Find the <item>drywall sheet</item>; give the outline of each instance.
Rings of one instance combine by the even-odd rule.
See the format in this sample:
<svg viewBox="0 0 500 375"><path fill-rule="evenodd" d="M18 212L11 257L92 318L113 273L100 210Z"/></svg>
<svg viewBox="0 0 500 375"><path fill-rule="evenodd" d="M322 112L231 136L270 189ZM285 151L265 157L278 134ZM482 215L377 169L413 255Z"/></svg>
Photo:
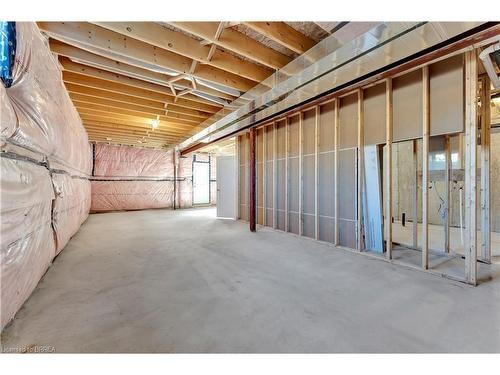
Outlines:
<svg viewBox="0 0 500 375"><path fill-rule="evenodd" d="M327 151L333 151L335 147L335 102L330 102L320 106L320 113L319 124L318 151L321 153Z"/></svg>
<svg viewBox="0 0 500 375"><path fill-rule="evenodd" d="M277 159L284 159L286 156L286 123L285 119L280 121L276 122L276 132L277 137L276 144L277 147L276 154Z"/></svg>
<svg viewBox="0 0 500 375"><path fill-rule="evenodd" d="M430 86L430 134L433 135L455 133L464 131L464 56L460 54L435 63L429 66Z"/></svg>
<svg viewBox="0 0 500 375"><path fill-rule="evenodd" d="M381 83L364 90L363 101L364 99L364 118L364 141L365 145L373 145L385 143L386 139L386 83Z"/></svg>
<svg viewBox="0 0 500 375"><path fill-rule="evenodd" d="M266 140L265 147L266 178L265 194L266 198L265 200L266 214L266 226L273 226L273 205L274 193L273 189L274 185L274 142L274 125L269 125L264 128L265 134L266 134L265 139Z"/></svg>
<svg viewBox="0 0 500 375"><path fill-rule="evenodd" d="M315 237L315 174L315 156L313 155L303 156L303 211L304 215L303 220L303 232L305 236L311 237Z"/></svg>
<svg viewBox="0 0 500 375"><path fill-rule="evenodd" d="M349 148L357 146L358 113L358 94L356 93L347 96L340 99L339 122L339 148L342 149Z"/></svg>
<svg viewBox="0 0 500 375"><path fill-rule="evenodd" d="M382 188L380 171L380 163L378 149L376 145L370 145L364 147L364 166L363 203L363 222L365 238L365 248L374 251L381 253L384 251L383 240L382 209Z"/></svg>
<svg viewBox="0 0 500 375"><path fill-rule="evenodd" d="M303 155L310 155L315 153L316 134L315 133L315 122L316 118L315 109L310 109L310 110L303 112L303 151Z"/></svg>
<svg viewBox="0 0 500 375"><path fill-rule="evenodd" d="M294 157L289 159L289 172L290 176L289 181L289 221L290 231L297 234L299 233L299 223L298 225L299 217L298 215L299 211L299 185L300 181L299 170L299 157Z"/></svg>
<svg viewBox="0 0 500 375"><path fill-rule="evenodd" d="M299 119L299 115L297 115L289 118L289 156L291 157L298 156L299 154L299 145L300 139L299 134L300 128L299 124L300 120Z"/></svg>
<svg viewBox="0 0 500 375"><path fill-rule="evenodd" d="M423 100L422 70L420 69L407 74L394 78L392 82L393 88L393 138L394 142L418 138L422 137L423 105Z"/></svg>
<svg viewBox="0 0 500 375"><path fill-rule="evenodd" d="M273 226L273 192L274 178L273 180L274 172L274 168L273 161L267 161L266 180L266 225Z"/></svg>
<svg viewBox="0 0 500 375"><path fill-rule="evenodd" d="M356 198L356 149L348 149L338 151L338 178L339 182L338 187L338 196L339 244L343 246L355 248L355 234L356 204L355 206Z"/></svg>
<svg viewBox="0 0 500 375"><path fill-rule="evenodd" d="M239 211L239 218L244 220L248 220L248 209L247 205L248 189L248 169L247 171L248 143L247 134L238 137L239 145L238 149L239 153L239 200L240 204Z"/></svg>

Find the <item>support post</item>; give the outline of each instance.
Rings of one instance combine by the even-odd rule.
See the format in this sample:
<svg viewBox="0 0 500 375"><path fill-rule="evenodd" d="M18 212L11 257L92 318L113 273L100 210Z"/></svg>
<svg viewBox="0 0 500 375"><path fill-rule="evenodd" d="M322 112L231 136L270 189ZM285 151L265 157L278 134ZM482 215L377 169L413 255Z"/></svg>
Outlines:
<svg viewBox="0 0 500 375"><path fill-rule="evenodd" d="M490 78L485 74L482 78L481 115L481 232L481 241L480 260L487 263L491 263L491 237L490 206L490 142L491 120L491 110L490 105L491 95Z"/></svg>
<svg viewBox="0 0 500 375"><path fill-rule="evenodd" d="M429 162L429 132L430 128L429 103L429 70L428 66L424 66L422 71L423 87L423 117L422 121L423 125L423 133L422 138L423 142L422 147L422 269L428 269L429 266L428 261L428 186L429 182L428 178Z"/></svg>
<svg viewBox="0 0 500 375"><path fill-rule="evenodd" d="M320 140L319 131L320 111L320 107L316 105L315 110L315 157L314 161L315 165L315 239L318 240L319 238L319 148Z"/></svg>
<svg viewBox="0 0 500 375"><path fill-rule="evenodd" d="M393 110L392 79L388 78L386 81L386 160L385 170L386 184L385 209L386 214L385 221L386 254L387 259L392 259L392 151L393 129Z"/></svg>
<svg viewBox="0 0 500 375"><path fill-rule="evenodd" d="M255 232L256 230L256 128L251 128L249 132L249 219L250 231Z"/></svg>
<svg viewBox="0 0 500 375"><path fill-rule="evenodd" d="M235 201L236 199L236 206L235 219L237 220L241 218L240 206L241 202L240 198L241 194L240 173L240 162L241 164L240 155L240 148L241 136L237 136L236 138L235 147L235 161L236 167L235 176L236 196Z"/></svg>
<svg viewBox="0 0 500 375"><path fill-rule="evenodd" d="M262 189L262 197L263 202L261 202L262 206L262 225L265 226L267 225L267 129L266 131L267 125L262 128L262 182L259 181L259 184Z"/></svg>
<svg viewBox="0 0 500 375"><path fill-rule="evenodd" d="M450 250L450 178L451 160L450 137L449 135L445 135L445 166L444 183L445 187L444 202L445 207L444 234L444 251L449 254Z"/></svg>
<svg viewBox="0 0 500 375"><path fill-rule="evenodd" d="M358 88L358 123L357 140L358 144L357 161L357 215L356 225L357 229L356 233L357 241L357 250L362 252L363 246L363 207L362 202L363 202L364 166L364 122L363 99L363 90Z"/></svg>
<svg viewBox="0 0 500 375"><path fill-rule="evenodd" d="M465 98L466 105L465 112L465 218L465 245L464 249L465 257L465 278L468 283L476 286L477 278L477 216L476 212L477 198L477 172L476 168L477 160L477 69L476 50L466 51L465 74L466 81Z"/></svg>
<svg viewBox="0 0 500 375"><path fill-rule="evenodd" d="M285 144L286 149L285 164L285 231L288 232L290 231L289 224L289 188L290 184L289 181L290 177L289 168L289 164L290 144L289 140L290 136L289 123L289 118L286 116L285 121L286 130L285 128L286 146Z"/></svg>
<svg viewBox="0 0 500 375"><path fill-rule="evenodd" d="M337 247L339 244L339 225L338 220L339 216L338 201L338 170L339 160L338 156L339 134L339 98L335 98L334 131L334 184L335 188L334 201L335 216L334 229L334 243Z"/></svg>
<svg viewBox="0 0 500 375"><path fill-rule="evenodd" d="M303 234L303 116L304 116L303 112L300 112L299 117L299 235L302 236Z"/></svg>
<svg viewBox="0 0 500 375"><path fill-rule="evenodd" d="M419 179L418 164L418 144L417 140L413 140L412 144L413 158L414 185L413 188L413 248L418 250L418 183Z"/></svg>
<svg viewBox="0 0 500 375"><path fill-rule="evenodd" d="M273 126L273 228L276 229L277 227L277 175L277 124L275 121L272 126Z"/></svg>

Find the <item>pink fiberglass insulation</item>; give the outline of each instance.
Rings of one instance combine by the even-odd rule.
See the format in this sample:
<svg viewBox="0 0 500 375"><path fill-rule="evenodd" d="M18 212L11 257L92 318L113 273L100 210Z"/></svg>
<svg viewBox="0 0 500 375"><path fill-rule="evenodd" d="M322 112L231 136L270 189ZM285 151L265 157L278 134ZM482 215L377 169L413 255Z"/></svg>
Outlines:
<svg viewBox="0 0 500 375"><path fill-rule="evenodd" d="M15 22L16 45L12 84L8 87L0 86L0 111L2 171L0 188L1 192L1 328L9 322L33 290L55 256L64 246L88 215L90 197L89 176L92 166L92 156L87 134L76 110L64 86L58 63L50 51L35 23Z"/></svg>
<svg viewBox="0 0 500 375"><path fill-rule="evenodd" d="M62 174L52 173L52 181L54 188L55 198L53 210L53 227L55 232L56 246L56 254L58 254L65 246L71 237L77 232L81 225L86 219L89 213L91 197L90 191L91 189L89 180L76 177L72 177L66 174Z"/></svg>
<svg viewBox="0 0 500 375"><path fill-rule="evenodd" d="M46 45L46 41L34 22L16 22L16 55L13 70L13 81L11 86L5 89L18 118L16 129L7 139L11 142L47 156L49 160L61 165L70 170L90 175L92 158L88 142L88 137L77 111L69 96L62 80L62 74L57 60Z"/></svg>
<svg viewBox="0 0 500 375"><path fill-rule="evenodd" d="M1 191L1 317L1 327L5 326L12 318L34 289L55 255L55 245L51 223L51 212L54 193L49 172L45 167L26 161L1 158L1 174L2 178Z"/></svg>
<svg viewBox="0 0 500 375"><path fill-rule="evenodd" d="M136 181L103 181L95 180L91 182L92 191L91 206L91 211L133 210L155 208L169 208L173 206L173 181L138 180Z"/></svg>
<svg viewBox="0 0 500 375"><path fill-rule="evenodd" d="M158 150L125 146L117 146L102 144L95 144L94 171L91 184L91 211L132 210L154 208L173 208L174 190L174 175L173 150Z"/></svg>
<svg viewBox="0 0 500 375"><path fill-rule="evenodd" d="M158 150L125 146L117 146L102 144L95 144L94 176L99 177L151 177L156 178L173 177L173 150Z"/></svg>

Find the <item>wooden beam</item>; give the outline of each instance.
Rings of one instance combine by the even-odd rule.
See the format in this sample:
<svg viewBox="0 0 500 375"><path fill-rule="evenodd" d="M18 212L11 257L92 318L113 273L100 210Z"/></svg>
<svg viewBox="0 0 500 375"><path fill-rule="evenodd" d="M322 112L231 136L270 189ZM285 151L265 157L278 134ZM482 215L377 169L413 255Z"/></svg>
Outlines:
<svg viewBox="0 0 500 375"><path fill-rule="evenodd" d="M339 119L340 99L336 97L335 102L334 127L334 144L335 142L334 151L334 184L335 188L334 201L335 216L334 231L334 245L337 246L339 245L339 225L338 220L339 216L338 201L338 187L339 185L338 180L339 172L338 174L339 160L338 150L339 146Z"/></svg>
<svg viewBox="0 0 500 375"><path fill-rule="evenodd" d="M164 49L190 58L203 64L207 64L246 78L256 82L260 82L264 80L272 74L272 70L239 58L228 52L215 48L213 49L211 58L207 58L210 56L211 47L202 45L199 41L194 39L183 33L167 29L161 25L150 22L97 22L96 24L102 27Z"/></svg>
<svg viewBox="0 0 500 375"><path fill-rule="evenodd" d="M286 144L285 146L286 150L285 161L285 232L290 232L289 223L289 198L290 176L290 170L289 172L290 166L289 158L290 152L290 134L289 119L287 116L285 119L285 133L286 141L285 139Z"/></svg>
<svg viewBox="0 0 500 375"><path fill-rule="evenodd" d="M113 131L118 130L148 132L152 134L156 134L160 135L164 137L169 137L178 139L186 137L185 133L181 133L172 131L162 130L158 128L154 129L150 127L146 127L125 125L103 122L99 121L85 120L83 122L84 127L90 127L97 128L108 131Z"/></svg>
<svg viewBox="0 0 500 375"><path fill-rule="evenodd" d="M418 250L418 183L419 179L418 162L418 144L416 139L412 141L413 170L414 181L413 188L413 234L412 232L413 238L413 248ZM391 222L392 220L392 211L391 213Z"/></svg>
<svg viewBox="0 0 500 375"><path fill-rule="evenodd" d="M148 118L117 113L115 112L90 108L82 108L78 106L75 106L82 117L83 116L94 116L95 118L106 119L111 119L118 120L124 122L131 122L147 124L149 126L151 126L151 121L157 118ZM161 125L171 126L172 128L176 128L187 132L191 130L198 129L199 127L195 125L187 125L183 123L174 122L169 120L169 121L160 120Z"/></svg>
<svg viewBox="0 0 500 375"><path fill-rule="evenodd" d="M119 95L125 95L146 100L160 102L163 106L166 104L174 104L174 98L169 90L167 94L139 87L107 80L77 73L67 71L63 71L63 79L66 85L70 84L91 89L96 89ZM175 105L186 108L198 110L212 114L218 112L222 108L211 104L205 104L206 100L200 98L200 101L185 98L176 99Z"/></svg>
<svg viewBox="0 0 500 375"><path fill-rule="evenodd" d="M465 262L465 281L475 286L477 282L477 196L477 106L477 66L476 51L472 50L465 52L465 141L465 244L464 248Z"/></svg>
<svg viewBox="0 0 500 375"><path fill-rule="evenodd" d="M277 187L278 183L277 162L277 124L275 121L273 124L273 228L276 229L277 227L277 197L278 191Z"/></svg>
<svg viewBox="0 0 500 375"><path fill-rule="evenodd" d="M319 132L320 128L320 107L316 105L315 110L315 144L314 157L315 179L314 183L315 199L315 239L319 241L320 235L320 229L319 204L319 158L320 136Z"/></svg>
<svg viewBox="0 0 500 375"><path fill-rule="evenodd" d="M386 155L384 172L386 180L386 196L384 197L385 209L385 223L384 227L385 231L386 247L386 258L390 260L392 257L392 152L393 130L393 100L392 79L388 78L386 82Z"/></svg>
<svg viewBox="0 0 500 375"><path fill-rule="evenodd" d="M87 122L96 122L105 124L109 124L120 125L130 127L134 127L134 126L148 129L152 128L151 122L138 121L134 121L125 119L119 117L115 118L89 111L81 110L79 112L82 121ZM180 128L174 124L170 124L160 121L158 128L155 130L165 131L182 136L189 134L190 129Z"/></svg>
<svg viewBox="0 0 500 375"><path fill-rule="evenodd" d="M250 231L255 232L256 230L256 143L255 145L256 137L256 131L255 127L249 129L249 221Z"/></svg>
<svg viewBox="0 0 500 375"><path fill-rule="evenodd" d="M284 22L244 22L244 24L252 29L298 54L302 54L311 48L316 44L315 41L302 34Z"/></svg>
<svg viewBox="0 0 500 375"><path fill-rule="evenodd" d="M81 22L38 22L39 28L55 39L68 43L91 52L126 64L147 67L151 70L155 67L162 68L172 72L183 73L189 73L192 62L191 59L138 40L124 36L120 34L89 23ZM255 82L220 69L208 66L201 66L193 75L194 77L225 86L243 91L247 91L254 86Z"/></svg>
<svg viewBox="0 0 500 375"><path fill-rule="evenodd" d="M218 26L218 22L171 22L172 25L184 31L192 34L235 53L273 69L278 69L289 63L292 59L280 53L233 29L225 29L218 39L214 38Z"/></svg>
<svg viewBox="0 0 500 375"><path fill-rule="evenodd" d="M491 125L491 109L490 105L491 97L491 88L489 76L485 75L482 78L481 105L481 152L480 156L481 170L481 241L480 258L482 262L491 263L491 230L490 207L490 145L491 141L490 137Z"/></svg>
<svg viewBox="0 0 500 375"><path fill-rule="evenodd" d="M115 73L105 70L73 62L69 59L61 58L58 60L62 63L63 70L91 77L136 87L152 91L158 92L162 94L174 97L170 88L165 86L120 74ZM208 104L213 102L190 94L189 99L193 101ZM218 98L233 97L221 93Z"/></svg>
<svg viewBox="0 0 500 375"><path fill-rule="evenodd" d="M429 269L428 244L428 213L429 169L429 141L430 119L429 81L429 67L425 65L422 69L423 106L422 122L423 126L422 147L422 269Z"/></svg>
<svg viewBox="0 0 500 375"><path fill-rule="evenodd" d="M299 111L299 174L299 187L298 192L299 190L298 196L299 200L298 204L299 210L299 235L302 236L303 234L303 195L304 187L303 189L304 184L303 173L303 154L304 146L303 125L303 121L304 113Z"/></svg>
<svg viewBox="0 0 500 375"><path fill-rule="evenodd" d="M66 83L66 88L70 94L78 94L82 99L84 101L83 97L86 96L94 98L106 99L111 101L129 104L145 107L149 109L161 110L164 115L166 110L174 113L183 114L199 118L203 121L210 117L213 114L206 112L171 104L163 103L151 100L136 97L124 94L117 93L69 83Z"/></svg>
<svg viewBox="0 0 500 375"><path fill-rule="evenodd" d="M74 71L80 65L92 67L105 70L112 73L125 75L129 77L159 85L168 88L172 92L172 83L169 76L167 75L118 61L92 53L87 51L55 40L51 40L50 45L51 50L59 56L64 57L59 59L62 65L65 70ZM197 91L220 98L229 100L233 100L237 97L205 86L199 85ZM194 89L191 81L187 80L184 76L180 76L174 83L178 86L184 89Z"/></svg>
<svg viewBox="0 0 500 375"><path fill-rule="evenodd" d="M445 216L444 221L444 251L448 254L450 251L450 185L451 153L450 136L445 134L445 143L444 147L445 155L445 179L444 184L445 186L444 203Z"/></svg>
<svg viewBox="0 0 500 375"><path fill-rule="evenodd" d="M108 113L112 113L152 120L158 119L156 115L144 113L143 112L139 113L133 110L121 109L113 107L107 105L97 104L93 104L85 102L74 100L75 107L83 109L86 109ZM184 118L177 114L168 114L165 116L159 116L160 120L186 126L187 127L191 127L199 124L199 120L193 120Z"/></svg>
<svg viewBox="0 0 500 375"><path fill-rule="evenodd" d="M166 119L164 120L174 119L183 120L198 124L207 119L207 117L201 117L193 116L169 110L167 114L165 108L161 109L155 109L134 104L111 100L75 93L70 93L70 98L75 102L92 104L130 111L133 112L137 112L136 115L160 116L160 119Z"/></svg>
<svg viewBox="0 0 500 375"><path fill-rule="evenodd" d="M358 88L358 101L357 112L358 118L357 141L358 145L357 160L357 197L356 199L357 203L356 226L357 250L362 252L363 246L363 207L362 203L363 199L364 169L364 123L363 90Z"/></svg>

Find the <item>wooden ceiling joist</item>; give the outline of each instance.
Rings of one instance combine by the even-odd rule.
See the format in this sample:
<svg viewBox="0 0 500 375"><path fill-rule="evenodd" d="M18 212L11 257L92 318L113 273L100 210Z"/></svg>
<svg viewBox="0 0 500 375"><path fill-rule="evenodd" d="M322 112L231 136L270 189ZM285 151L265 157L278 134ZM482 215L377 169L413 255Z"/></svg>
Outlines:
<svg viewBox="0 0 500 375"><path fill-rule="evenodd" d="M128 122L132 122L145 124L151 126L152 118L141 117L103 110L98 110L90 108L84 108L77 106L76 107L81 117L88 115L94 116L95 119L100 119L106 121L107 119L111 119L117 121ZM196 124L188 125L181 123L169 121L160 120L160 124L164 124L172 129L177 129L181 131L189 131L195 128L200 128Z"/></svg>
<svg viewBox="0 0 500 375"><path fill-rule="evenodd" d="M166 112L164 108L156 109L135 104L129 102L127 103L119 101L116 101L105 98L101 98L69 92L71 99L76 103L85 103L94 104L137 112L139 114L153 115L153 116L157 115L161 117L166 115L166 118L173 118L181 120L185 120L190 122L199 123L205 120L208 117L202 117L189 115L182 113L178 113L171 111Z"/></svg>
<svg viewBox="0 0 500 375"><path fill-rule="evenodd" d="M65 42L101 55L128 64L136 61L138 66L140 62L178 73L189 73L192 62L190 58L177 54L130 37L126 37L120 34L89 23L81 22L38 22L39 28L55 39ZM203 65L192 74L193 77L202 79L245 92L255 86L256 82L229 72L216 68Z"/></svg>
<svg viewBox="0 0 500 375"><path fill-rule="evenodd" d="M301 55L314 46L316 43L315 41L302 34L290 26L283 22L244 22L244 24L254 30L268 38Z"/></svg>
<svg viewBox="0 0 500 375"><path fill-rule="evenodd" d="M97 89L111 93L118 94L125 94L132 97L142 99L154 101L161 103L172 104L174 103L174 97L170 95L122 83L102 79L91 76L67 71L63 71L63 79L66 85L71 84L93 89ZM175 105L192 109L198 109L204 112L215 113L219 111L220 107L202 102L198 102L194 100L184 98L180 98L175 101Z"/></svg>
<svg viewBox="0 0 500 375"><path fill-rule="evenodd" d="M218 22L170 22L171 25L221 47L228 50L273 69L278 69L286 65L293 59L276 51L237 31L227 27L217 39L215 37L219 24Z"/></svg>
<svg viewBox="0 0 500 375"><path fill-rule="evenodd" d="M157 119L157 115L142 112L138 112L134 110L124 109L109 106L109 105L98 104L76 101L74 103L76 108L85 109L108 113L113 113L130 116L139 117L149 121ZM181 116L177 114L172 113L172 114L163 115L159 116L160 120L169 122L181 125L190 126L194 126L199 124L198 118L197 120L186 119L185 116Z"/></svg>
<svg viewBox="0 0 500 375"><path fill-rule="evenodd" d="M72 94L76 94L80 97L81 101L85 101L84 96L95 98L105 99L111 101L145 107L149 109L161 110L164 115L166 110L175 113L193 116L201 119L202 121L210 117L212 113L205 112L184 107L173 104L168 104L146 99L139 98L132 96L107 91L74 84L70 83L66 83L66 87L71 96Z"/></svg>
<svg viewBox="0 0 500 375"><path fill-rule="evenodd" d="M182 135L175 133L171 133L170 131L166 131L159 128L153 129L150 127L133 126L129 125L118 124L103 122L87 120L83 122L85 127L87 126L101 129L110 131L119 130L135 130L143 132L149 132L161 135L167 137L175 138L177 139L185 137L184 132Z"/></svg>
<svg viewBox="0 0 500 375"><path fill-rule="evenodd" d="M97 78L141 88L148 90L158 92L170 96L175 99L170 88L158 84L135 78L122 74L115 73L102 69L77 63L65 58L59 58L64 70L75 73L86 75L92 77ZM184 97L190 100L207 104L214 102L197 96L189 94L190 95Z"/></svg>
<svg viewBox="0 0 500 375"><path fill-rule="evenodd" d="M91 114L83 113L81 117L84 124L98 124L103 127L116 127L121 128L121 127L142 129L145 130L149 130L153 129L151 125L139 122L130 121L126 121L110 118L105 118ZM153 131L163 133L178 137L182 137L186 135L190 130L181 130L169 127L164 124L163 125L160 121L160 125Z"/></svg>
<svg viewBox="0 0 500 375"><path fill-rule="evenodd" d="M182 33L167 29L161 25L149 22L97 22L96 24L102 27L150 44L190 58L200 63L209 65L227 71L256 82L262 81L273 73L271 69L240 59L232 54L222 50L216 49L211 52L211 47L202 45L196 40Z"/></svg>
<svg viewBox="0 0 500 375"><path fill-rule="evenodd" d="M71 65L75 64L98 68L114 73L126 75L138 79L153 83L167 87L172 91L170 77L164 74L152 71L124 63L118 62L108 58L97 55L70 45L54 40L50 41L51 50L61 56L67 57L68 59L60 58L61 65L66 69L71 69ZM235 96L201 85L197 85L196 90L212 96L225 99L231 101L235 99ZM185 89L194 89L191 81L182 76L178 76L175 82L175 86Z"/></svg>

